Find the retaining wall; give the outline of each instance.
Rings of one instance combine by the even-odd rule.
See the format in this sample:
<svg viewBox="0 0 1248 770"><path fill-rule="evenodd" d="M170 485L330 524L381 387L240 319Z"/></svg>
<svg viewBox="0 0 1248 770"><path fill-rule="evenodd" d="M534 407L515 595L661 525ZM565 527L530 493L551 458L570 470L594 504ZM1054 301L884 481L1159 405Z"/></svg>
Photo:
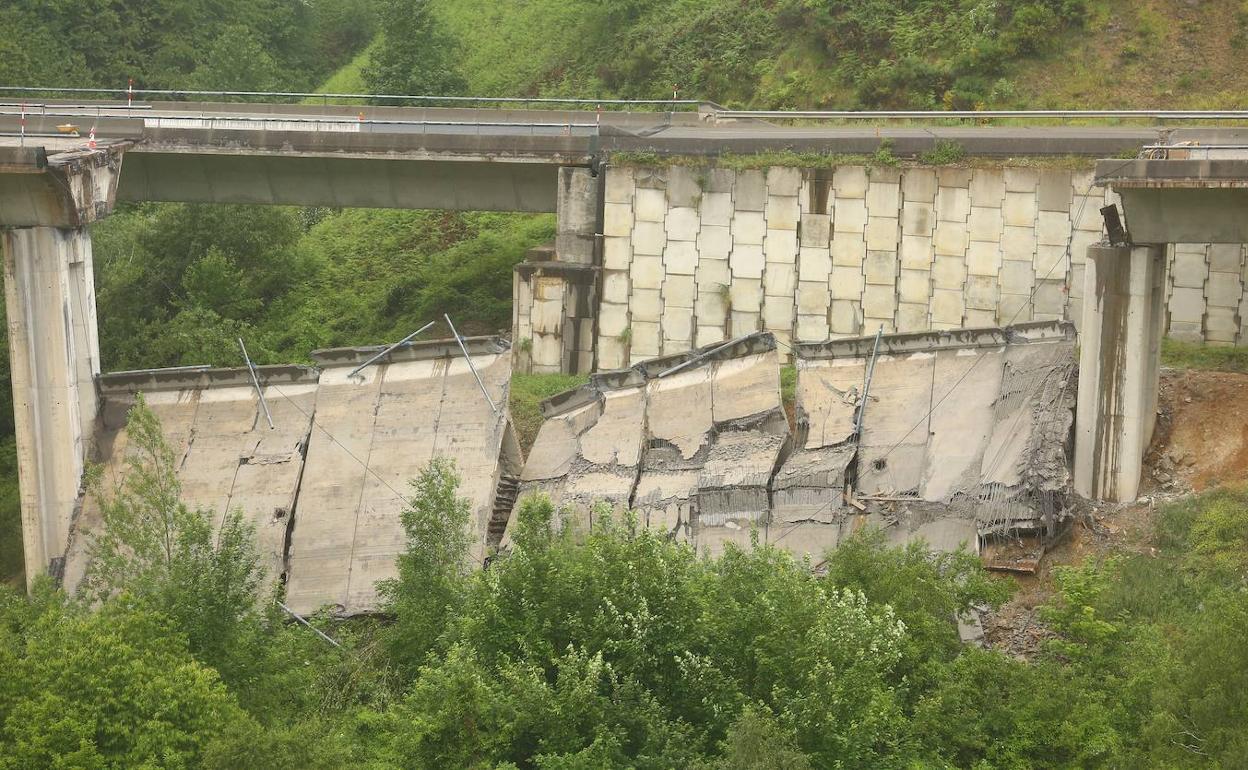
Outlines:
<svg viewBox="0 0 1248 770"><path fill-rule="evenodd" d="M910 167L902 168L853 166L811 170L782 167L754 170L666 167L610 167L606 171L596 369L611 369L759 330L772 331L782 345L867 333L990 326L1041 320L1080 320L1086 249L1102 239L1100 208L1117 197L1092 183L1092 169ZM1248 344L1248 308L1243 305L1248 263L1244 246L1179 244L1170 249L1168 332L1177 338L1223 344Z"/></svg>

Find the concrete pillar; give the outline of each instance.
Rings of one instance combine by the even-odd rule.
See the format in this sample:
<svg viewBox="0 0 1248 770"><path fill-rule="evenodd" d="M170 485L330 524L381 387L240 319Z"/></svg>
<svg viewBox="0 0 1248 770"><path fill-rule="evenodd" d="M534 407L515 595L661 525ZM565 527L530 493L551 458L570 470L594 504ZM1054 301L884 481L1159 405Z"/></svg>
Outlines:
<svg viewBox="0 0 1248 770"><path fill-rule="evenodd" d="M1080 362L1075 457L1075 491L1084 497L1122 502L1136 499L1144 458L1155 425L1164 303L1165 248L1161 245L1095 246L1088 247L1080 347Z"/></svg>
<svg viewBox="0 0 1248 770"><path fill-rule="evenodd" d="M595 243L602 203L602 197L598 178L594 176L588 167L561 167L559 171L557 198L557 223L555 252L557 261L576 264L591 265L595 264Z"/></svg>
<svg viewBox="0 0 1248 770"><path fill-rule="evenodd" d="M4 274L26 570L28 582L50 570L56 571L67 544L67 534L79 492L87 446L98 410L94 379L100 370L90 234L83 228L31 227L3 230Z"/></svg>

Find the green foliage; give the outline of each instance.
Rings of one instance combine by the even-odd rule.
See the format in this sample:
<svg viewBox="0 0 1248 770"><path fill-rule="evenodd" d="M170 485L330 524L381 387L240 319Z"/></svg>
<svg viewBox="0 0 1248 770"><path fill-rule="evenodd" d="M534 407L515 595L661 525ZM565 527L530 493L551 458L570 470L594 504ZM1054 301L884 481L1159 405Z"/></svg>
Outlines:
<svg viewBox="0 0 1248 770"><path fill-rule="evenodd" d="M448 619L459 611L470 563L470 501L457 495L459 480L453 460L436 456L412 483L413 495L401 515L407 546L398 559L398 578L379 585L386 611L394 614L397 620L388 633L392 657L401 664L415 670L432 650Z"/></svg>
<svg viewBox="0 0 1248 770"><path fill-rule="evenodd" d="M892 167L899 165L900 161L893 152L895 142L892 139L886 138L881 140L879 146L875 152L871 157L871 165L877 166Z"/></svg>
<svg viewBox="0 0 1248 770"><path fill-rule="evenodd" d="M975 107L997 93L1000 80L1019 59L1049 52L1061 30L1080 27L1084 16L1082 0L1010 0L993 4L979 0L939 0L931 2L788 0L772 3L742 3L735 0L635 0L626 4L586 0L537 0L521 4L499 4L481 0L429 0L434 15L463 48L458 70L475 93L506 95L531 93L664 99L677 89L680 96L705 99L729 105L746 104L770 107Z"/></svg>
<svg viewBox="0 0 1248 770"><path fill-rule="evenodd" d="M256 602L262 578L253 541L253 531L238 511L228 512L214 528L209 512L189 510L182 502L174 454L164 439L160 425L140 394L127 419L127 465L119 483L109 490L96 470L88 483L100 509L103 525L88 545L90 567L82 585L88 599L100 602L122 593L169 618L186 637L193 654L222 672L231 682L250 675L249 646L255 638Z"/></svg>
<svg viewBox="0 0 1248 770"><path fill-rule="evenodd" d="M532 445L543 421L540 409L541 402L550 397L585 383L589 377L585 375L542 374L513 374L510 387L510 413L522 447L526 452Z"/></svg>
<svg viewBox="0 0 1248 770"><path fill-rule="evenodd" d="M447 311L465 333L493 333L510 325L511 270L528 249L553 237L553 216L366 210L326 211L271 207L147 204L119 212L93 227L102 354L107 369L123 369L196 364L238 365L237 337L245 337L252 356L262 362L300 361L316 348L397 340Z"/></svg>
<svg viewBox="0 0 1248 770"><path fill-rule="evenodd" d="M1229 346L1219 346L1185 342L1165 337L1162 342L1162 366L1183 369L1194 369L1236 372L1248 372L1248 349Z"/></svg>
<svg viewBox="0 0 1248 770"><path fill-rule="evenodd" d="M8 594L0 605L0 657L6 674L0 687L0 768L50 767L119 768L195 767L217 737L250 721L211 669L193 659L175 625L159 614L126 602L110 602L96 612L88 611L43 588L30 605Z"/></svg>
<svg viewBox="0 0 1248 770"><path fill-rule="evenodd" d="M937 141L931 150L920 155L921 162L928 165L951 165L962 161L966 156L966 149L956 141L942 139Z"/></svg>
<svg viewBox="0 0 1248 770"><path fill-rule="evenodd" d="M125 88L129 77L144 88L199 88L219 90L249 90L257 87L308 90L346 61L373 36L376 24L371 0L311 0L295 4L280 0L141 0L13 0L0 13L0 28L17 33L0 37L0 81L16 84Z"/></svg>
<svg viewBox="0 0 1248 770"><path fill-rule="evenodd" d="M462 94L466 89L466 84L452 66L459 53L454 40L446 34L430 11L428 0L378 0L382 34L361 74L368 91L377 94L447 95Z"/></svg>

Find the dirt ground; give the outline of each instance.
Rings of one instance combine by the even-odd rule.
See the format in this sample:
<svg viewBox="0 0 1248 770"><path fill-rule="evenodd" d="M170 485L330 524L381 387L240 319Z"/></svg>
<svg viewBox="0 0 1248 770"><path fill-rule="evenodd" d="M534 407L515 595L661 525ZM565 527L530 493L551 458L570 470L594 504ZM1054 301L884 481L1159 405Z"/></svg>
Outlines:
<svg viewBox="0 0 1248 770"><path fill-rule="evenodd" d="M1248 374L1168 369L1162 372L1159 395L1158 420L1151 447L1146 457L1140 497L1135 503L1119 505L1090 505L1080 513L1068 536L1046 553L1036 574L1013 576L1020 589L1009 602L984 617L985 643L1023 658L1038 652L1045 639L1051 635L1039 620L1037 609L1052 596L1051 570L1055 566L1077 564L1088 558L1124 551L1150 552L1153 515L1159 505L1223 484L1248 480Z"/></svg>

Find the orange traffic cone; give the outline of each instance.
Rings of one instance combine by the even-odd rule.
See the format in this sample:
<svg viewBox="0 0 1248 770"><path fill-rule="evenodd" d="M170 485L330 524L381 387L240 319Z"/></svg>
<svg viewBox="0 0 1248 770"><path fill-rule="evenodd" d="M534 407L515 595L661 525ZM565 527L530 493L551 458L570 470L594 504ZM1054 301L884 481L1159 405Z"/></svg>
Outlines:
<svg viewBox="0 0 1248 770"><path fill-rule="evenodd" d="M88 141L87 145L89 150L95 150L97 147L95 136L95 130L94 125L89 131Z"/></svg>

